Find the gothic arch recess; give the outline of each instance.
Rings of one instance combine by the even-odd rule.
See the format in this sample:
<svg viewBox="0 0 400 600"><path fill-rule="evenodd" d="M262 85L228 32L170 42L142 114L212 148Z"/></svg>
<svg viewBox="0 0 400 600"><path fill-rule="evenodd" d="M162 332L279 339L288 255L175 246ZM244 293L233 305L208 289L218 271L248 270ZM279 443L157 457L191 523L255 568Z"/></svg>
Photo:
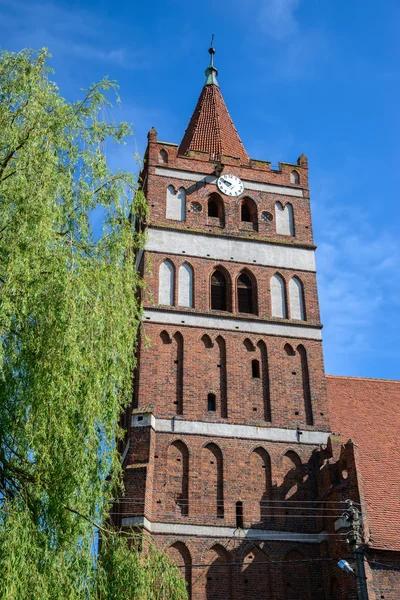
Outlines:
<svg viewBox="0 0 400 600"><path fill-rule="evenodd" d="M276 273L271 277L270 284L271 306L271 312L273 317L283 318L287 318L286 297L286 286L284 278L278 273Z"/></svg>
<svg viewBox="0 0 400 600"><path fill-rule="evenodd" d="M276 202L275 207L275 214L276 232L277 234L295 236L294 222L293 209L292 205L288 202L285 206L280 202Z"/></svg>
<svg viewBox="0 0 400 600"><path fill-rule="evenodd" d="M202 449L202 463L201 468L203 490L202 491L202 500L205 514L209 515L209 518L224 518L224 484L223 455L219 446L212 442L205 445Z"/></svg>
<svg viewBox="0 0 400 600"><path fill-rule="evenodd" d="M194 272L192 267L187 261L180 266L178 273L178 306L187 307L193 308L194 288Z"/></svg>
<svg viewBox="0 0 400 600"><path fill-rule="evenodd" d="M208 566L205 572L204 576L205 596L206 600L232 600L232 583L231 560L229 552L220 544L215 544L204 554L204 564Z"/></svg>
<svg viewBox="0 0 400 600"><path fill-rule="evenodd" d="M248 551L243 560L240 576L240 598L244 600L250 600L264 598L270 598L270 592L271 588L269 558L259 549L253 543L253 547Z"/></svg>
<svg viewBox="0 0 400 600"><path fill-rule="evenodd" d="M289 284L289 295L290 317L291 319L302 320L302 321L306 320L305 314L304 291L304 287L302 282L296 275L290 279Z"/></svg>
<svg viewBox="0 0 400 600"><path fill-rule="evenodd" d="M301 364L302 377L303 393L305 412L306 420L306 424L312 426L314 423L312 405L310 385L309 376L309 372L307 354L305 347L302 344L297 347L297 350L300 356Z"/></svg>
<svg viewBox="0 0 400 600"><path fill-rule="evenodd" d="M168 185L166 192L166 218L173 220L181 221L185 220L186 212L186 191L182 186L176 191L173 185Z"/></svg>
<svg viewBox="0 0 400 600"><path fill-rule="evenodd" d="M263 526L272 519L273 511L273 505L271 502L272 483L271 466L271 461L268 452L262 447L257 447L252 452L250 456L250 475L249 479L251 487L250 497L255 498L251 505L251 514L249 517L252 522L260 522Z"/></svg>
<svg viewBox="0 0 400 600"><path fill-rule="evenodd" d="M180 541L177 541L168 548L168 554L175 563L180 566L180 570L185 579L189 598L190 600L192 596L192 558L189 550L186 544Z"/></svg>
<svg viewBox="0 0 400 600"><path fill-rule="evenodd" d="M175 268L173 263L169 259L165 259L160 265L159 270L159 294L158 303L162 305L174 305L174 292L175 272Z"/></svg>
<svg viewBox="0 0 400 600"><path fill-rule="evenodd" d="M184 367L183 363L184 357L184 343L182 334L180 332L176 332L173 337L175 341L176 347L175 345L176 357L174 361L176 368L176 399L174 403L176 407L176 415L183 415L183 387Z"/></svg>
<svg viewBox="0 0 400 600"><path fill-rule="evenodd" d="M270 383L268 357L267 347L263 340L259 340L256 345L247 337L243 342L243 343L247 351L251 353L251 358L246 367L249 371L248 376L249 378L251 375L254 397L262 397L262 405L263 419L269 423L271 420ZM244 382L248 382L247 377Z"/></svg>
<svg viewBox="0 0 400 600"><path fill-rule="evenodd" d="M219 360L220 382L220 402L221 418L228 418L227 393L227 371L226 348L226 344L225 339L221 336L219 336L215 339L219 349Z"/></svg>
<svg viewBox="0 0 400 600"><path fill-rule="evenodd" d="M186 444L180 440L176 440L168 446L167 457L168 481L168 497L172 502L176 512L187 517L189 513L189 452Z"/></svg>
<svg viewBox="0 0 400 600"><path fill-rule="evenodd" d="M307 352L305 348L302 344L298 345L295 351L289 343L286 343L284 347L285 352L288 357L294 357L288 359L287 366L287 374L291 371L295 376L300 369L301 377L301 381L304 410L306 424L311 426L314 425L314 420L311 393L309 372ZM295 371L291 369L295 367Z"/></svg>

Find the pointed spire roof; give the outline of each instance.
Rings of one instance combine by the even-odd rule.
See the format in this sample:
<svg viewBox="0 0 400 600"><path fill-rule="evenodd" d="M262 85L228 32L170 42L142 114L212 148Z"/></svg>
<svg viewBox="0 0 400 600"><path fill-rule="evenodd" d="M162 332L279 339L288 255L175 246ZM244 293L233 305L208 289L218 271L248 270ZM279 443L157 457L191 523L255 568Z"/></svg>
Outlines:
<svg viewBox="0 0 400 600"><path fill-rule="evenodd" d="M207 152L212 156L221 155L226 155L248 161L249 157L244 147L227 109L217 81L218 72L213 63L214 48L210 48L210 66L205 70L206 80L195 109L179 148L179 154L186 154L189 150Z"/></svg>

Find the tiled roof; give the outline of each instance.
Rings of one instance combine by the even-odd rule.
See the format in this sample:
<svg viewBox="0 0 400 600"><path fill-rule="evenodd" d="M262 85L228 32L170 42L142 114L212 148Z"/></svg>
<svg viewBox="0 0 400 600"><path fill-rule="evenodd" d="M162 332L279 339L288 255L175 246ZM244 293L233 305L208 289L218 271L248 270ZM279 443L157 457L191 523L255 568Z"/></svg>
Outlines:
<svg viewBox="0 0 400 600"><path fill-rule="evenodd" d="M204 86L189 124L179 148L179 154L184 154L189 150L208 152L211 155L226 155L248 161L249 157L246 152L233 123L228 111L221 93L219 87L213 84Z"/></svg>
<svg viewBox="0 0 400 600"><path fill-rule="evenodd" d="M400 381L327 376L328 398L332 430L340 434L344 443L350 439L356 444L355 451L361 498L364 514L366 514L369 538L368 542L372 547L400 551L400 391Z"/></svg>

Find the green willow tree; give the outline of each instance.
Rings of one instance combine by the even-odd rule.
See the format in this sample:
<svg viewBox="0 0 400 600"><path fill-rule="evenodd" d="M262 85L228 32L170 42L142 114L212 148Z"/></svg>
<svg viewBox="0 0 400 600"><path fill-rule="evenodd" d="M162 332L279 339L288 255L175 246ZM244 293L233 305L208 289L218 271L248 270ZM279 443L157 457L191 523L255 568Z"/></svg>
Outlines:
<svg viewBox="0 0 400 600"><path fill-rule="evenodd" d="M110 124L103 118L109 106L108 93L117 91L115 83L106 79L88 89L81 101L71 104L61 97L56 85L49 77L48 52L25 50L19 53L0 53L0 509L0 597L5 600L102 599L155 600L159 598L177 600L186 598L185 584L178 570L151 541L132 543L133 534L123 537L106 526L112 494L120 493L121 469L115 442L122 434L117 424L122 408L131 400L135 342L141 315L137 292L140 285L134 262L136 251L144 244L140 224L146 216L146 203L133 174L120 171L112 174L106 163L105 144L120 143L131 133L128 124ZM94 235L91 219L96 208L104 223L101 235ZM95 533L100 529L103 542L98 555L94 550Z"/></svg>

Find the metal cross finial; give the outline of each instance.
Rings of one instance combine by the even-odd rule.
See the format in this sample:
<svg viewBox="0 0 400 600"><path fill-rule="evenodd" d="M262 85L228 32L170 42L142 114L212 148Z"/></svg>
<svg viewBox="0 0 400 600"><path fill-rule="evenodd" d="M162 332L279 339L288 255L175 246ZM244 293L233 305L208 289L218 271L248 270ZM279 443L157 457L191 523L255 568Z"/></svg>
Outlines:
<svg viewBox="0 0 400 600"><path fill-rule="evenodd" d="M214 34L212 34L211 42L210 47L208 51L210 55L210 66L213 67L213 55L214 55L216 51L214 47L213 46L214 38Z"/></svg>

